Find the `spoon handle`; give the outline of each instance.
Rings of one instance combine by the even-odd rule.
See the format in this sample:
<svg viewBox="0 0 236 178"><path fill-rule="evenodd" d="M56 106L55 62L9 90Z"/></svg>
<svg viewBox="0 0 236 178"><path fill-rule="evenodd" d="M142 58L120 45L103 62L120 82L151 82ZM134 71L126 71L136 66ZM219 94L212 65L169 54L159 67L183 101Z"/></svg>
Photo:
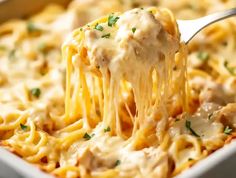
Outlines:
<svg viewBox="0 0 236 178"><path fill-rule="evenodd" d="M181 36L181 40L185 42L186 44L201 30L205 27L211 24L229 17L236 15L236 8L232 8L221 12L214 13L210 15L207 15L207 16L192 20L177 20L177 22Z"/></svg>

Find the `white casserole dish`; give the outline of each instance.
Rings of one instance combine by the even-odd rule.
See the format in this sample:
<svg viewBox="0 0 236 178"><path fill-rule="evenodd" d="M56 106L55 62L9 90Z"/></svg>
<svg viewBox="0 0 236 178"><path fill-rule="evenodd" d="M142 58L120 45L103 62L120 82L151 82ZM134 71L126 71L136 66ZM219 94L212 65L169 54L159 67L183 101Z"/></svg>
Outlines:
<svg viewBox="0 0 236 178"><path fill-rule="evenodd" d="M236 161L236 141L235 141L218 150L214 153L210 155L206 158L199 162L191 168L176 177L177 178L223 178L221 177L230 178L236 178L236 167L235 169ZM52 176L43 172L34 165L28 163L12 153L8 151L3 148L0 148L0 178L52 178Z"/></svg>
<svg viewBox="0 0 236 178"><path fill-rule="evenodd" d="M236 165L236 143L235 141L222 148L217 151L209 156L205 159L199 162L191 168L176 177L177 178L223 178L221 177L230 178L236 178L236 168L233 167ZM35 166L28 163L12 153L8 151L3 148L0 148L0 178L49 178L54 177L43 172ZM18 0L0 0L0 22L4 21L9 18L22 17L26 15L41 9L44 5L50 2L55 2L64 4L68 4L68 0L21 0L21 4Z"/></svg>

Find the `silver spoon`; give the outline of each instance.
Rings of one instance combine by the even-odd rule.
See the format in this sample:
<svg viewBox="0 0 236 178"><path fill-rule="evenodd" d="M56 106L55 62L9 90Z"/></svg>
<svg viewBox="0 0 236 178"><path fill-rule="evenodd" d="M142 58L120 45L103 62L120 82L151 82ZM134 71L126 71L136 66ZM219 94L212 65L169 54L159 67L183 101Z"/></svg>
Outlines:
<svg viewBox="0 0 236 178"><path fill-rule="evenodd" d="M181 41L185 42L186 44L200 31L207 26L213 23L224 19L232 16L236 15L236 8L232 8L234 9L231 9L220 12L215 13L207 16L192 20L177 20L177 22L181 36Z"/></svg>

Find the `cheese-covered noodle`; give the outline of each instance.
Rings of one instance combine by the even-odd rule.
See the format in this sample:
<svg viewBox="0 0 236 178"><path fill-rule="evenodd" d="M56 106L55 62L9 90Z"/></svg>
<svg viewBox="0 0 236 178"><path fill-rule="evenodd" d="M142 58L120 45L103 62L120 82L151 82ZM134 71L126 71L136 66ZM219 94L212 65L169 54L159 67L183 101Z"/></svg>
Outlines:
<svg viewBox="0 0 236 178"><path fill-rule="evenodd" d="M147 9L136 9L128 11L123 14L111 14L93 22L82 28L75 30L63 47L63 53L67 61L67 73L65 122L70 123L80 118L82 126L80 130L82 141L78 144L87 151L81 155L83 159L80 166L84 171L82 177L88 174L97 175L104 175L99 170L104 169L105 171L110 170L111 176L131 177L148 175L151 177L164 177L169 174L168 165L168 157L164 151L167 143L163 143L163 138L168 139L167 127L169 114L167 104L170 108L172 103L176 103L183 111L185 103L186 84L184 47L179 41L179 36L174 18L168 10L164 9L149 8ZM87 134L91 137L88 142L82 138L83 134ZM116 160L122 161L122 165L113 168ZM158 158L159 154L163 154L164 158ZM158 171L164 166L166 170ZM109 140L112 145L105 143ZM142 167L143 164L152 166ZM177 71L172 71L175 66ZM94 161L94 167L90 168ZM102 143L102 147L98 146ZM132 160L131 164L128 160ZM120 145L123 145L121 150Z"/></svg>
<svg viewBox="0 0 236 178"><path fill-rule="evenodd" d="M169 0L99 0L74 0L69 6L67 10L57 5L50 5L41 12L25 20L12 20L0 25L0 144L25 160L37 166L41 169L58 177L137 177L173 177L179 174L210 154L231 141L235 137L236 118L236 106L235 102L236 94L236 65L233 60L235 55L236 47L235 39L236 25L235 19L230 19L211 25L193 39L187 47L180 40L180 36L175 18L186 19L196 18L218 10L226 9L235 6L236 2L232 0L224 1L219 0L215 1L205 0L200 3L192 0L183 0L176 2Z"/></svg>

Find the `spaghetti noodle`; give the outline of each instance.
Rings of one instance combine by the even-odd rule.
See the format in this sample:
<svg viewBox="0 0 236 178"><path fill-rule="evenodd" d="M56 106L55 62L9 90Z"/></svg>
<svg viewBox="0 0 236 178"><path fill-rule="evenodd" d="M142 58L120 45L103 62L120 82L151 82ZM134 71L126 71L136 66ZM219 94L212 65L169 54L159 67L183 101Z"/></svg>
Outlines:
<svg viewBox="0 0 236 178"><path fill-rule="evenodd" d="M236 27L235 20L229 19L215 24L209 27L197 36L188 46L188 60L186 46L180 42L178 28L175 21L174 15L179 18L195 18L217 10L229 8L235 6L235 1L204 1L200 4L193 1L180 0L177 4L169 0L157 1L124 1L114 0L88 1L78 0L72 2L67 11L58 5L50 5L43 11L27 20L15 20L7 22L0 27L0 144L29 162L54 175L60 177L172 177L187 169L216 150L222 147L233 139L235 134L235 65L233 60L235 53L235 40L234 36ZM63 59L60 53L63 41ZM68 32L78 27L67 37ZM160 6L145 8L145 6ZM86 25L87 21L94 21ZM113 13L119 11L125 13Z"/></svg>

